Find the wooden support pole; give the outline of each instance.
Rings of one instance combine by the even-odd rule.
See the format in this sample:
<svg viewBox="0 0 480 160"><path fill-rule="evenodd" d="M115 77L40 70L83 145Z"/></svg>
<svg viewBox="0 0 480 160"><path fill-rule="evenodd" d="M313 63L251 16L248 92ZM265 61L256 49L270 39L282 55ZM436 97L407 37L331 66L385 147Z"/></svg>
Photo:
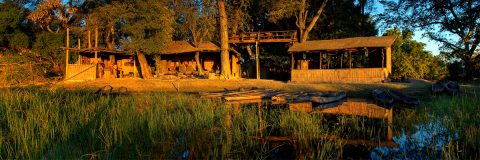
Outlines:
<svg viewBox="0 0 480 160"><path fill-rule="evenodd" d="M351 70L352 66L352 55L350 51L348 52L349 54L349 67Z"/></svg>
<svg viewBox="0 0 480 160"><path fill-rule="evenodd" d="M89 29L88 31L87 35L88 33L87 39L88 37L88 49L91 49L91 32Z"/></svg>
<svg viewBox="0 0 480 160"><path fill-rule="evenodd" d="M382 48L381 50L382 54L381 52L382 56L382 65L381 63L383 69L385 67L384 63L385 65L385 58L384 49Z"/></svg>
<svg viewBox="0 0 480 160"><path fill-rule="evenodd" d="M343 67L343 57L344 53L343 53L341 54L340 55L340 66L342 70Z"/></svg>
<svg viewBox="0 0 480 160"><path fill-rule="evenodd" d="M78 53L78 64L82 64L82 57L80 53L80 51ZM77 46L79 50L81 49L81 41L79 37L78 42L78 46Z"/></svg>
<svg viewBox="0 0 480 160"><path fill-rule="evenodd" d="M134 66L134 70L133 75L134 73L134 78L136 78L136 73L137 69L136 65L136 61L135 57L136 55L133 56Z"/></svg>
<svg viewBox="0 0 480 160"><path fill-rule="evenodd" d="M259 62L260 64L259 59L259 43L260 42L256 41L256 79L260 79L260 66Z"/></svg>
<svg viewBox="0 0 480 160"><path fill-rule="evenodd" d="M389 108L391 109L387 109L388 114L387 117L387 123L388 127L387 134L387 140L391 141L392 139L393 141L393 128L392 130L393 124L393 108Z"/></svg>
<svg viewBox="0 0 480 160"><path fill-rule="evenodd" d="M240 74L239 70L240 72L239 67L240 69L238 62L238 55L236 54L232 54L231 57L232 61L231 62L231 70L232 76L234 79L238 79L240 78Z"/></svg>
<svg viewBox="0 0 480 160"><path fill-rule="evenodd" d="M320 56L319 61L320 66L319 69L322 69L322 63L323 59L322 54L323 56L322 52L320 52Z"/></svg>
<svg viewBox="0 0 480 160"><path fill-rule="evenodd" d="M291 56L291 70L295 69L294 68L294 62L295 64L294 58L294 54L292 51Z"/></svg>
<svg viewBox="0 0 480 160"><path fill-rule="evenodd" d="M386 67L389 75L390 73L391 75L392 69L392 58L391 47L386 47Z"/></svg>
<svg viewBox="0 0 480 160"><path fill-rule="evenodd" d="M95 56L95 62L98 63L99 62L97 56L98 58L98 50L97 52L98 48L98 29L96 26L95 31L95 46L94 50Z"/></svg>
<svg viewBox="0 0 480 160"><path fill-rule="evenodd" d="M330 60L331 62L330 58L331 59L330 55L327 54L327 69L330 69Z"/></svg>
<svg viewBox="0 0 480 160"><path fill-rule="evenodd" d="M65 75L65 79L66 81L69 77L68 76L68 72L69 56L69 28L67 28L66 31L67 32L66 35L66 64Z"/></svg>

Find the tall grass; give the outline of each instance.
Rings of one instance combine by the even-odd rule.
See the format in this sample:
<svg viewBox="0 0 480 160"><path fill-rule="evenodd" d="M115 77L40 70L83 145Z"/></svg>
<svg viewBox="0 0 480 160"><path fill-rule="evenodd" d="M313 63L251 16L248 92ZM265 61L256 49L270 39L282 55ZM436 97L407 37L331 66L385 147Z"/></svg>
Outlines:
<svg viewBox="0 0 480 160"><path fill-rule="evenodd" d="M403 131L410 135L420 130L446 130L430 138L434 141L443 137L444 141L441 147L441 157L449 159L475 159L480 157L480 96L473 94L459 94L452 96L444 95L440 95L432 97L431 101L427 102L415 111L401 111L396 116L395 125L397 131ZM430 150L435 150L440 146L431 145L425 147ZM434 152L432 153L433 158L438 156L438 152Z"/></svg>
<svg viewBox="0 0 480 160"><path fill-rule="evenodd" d="M320 157L340 157L334 149L338 149L340 144L330 140L315 139L315 135L319 135L330 131L322 123L323 116L318 115L309 115L305 113L282 110L269 111L266 107L259 112L257 107L252 108L246 107L239 110L218 102L201 99L194 95L175 93L154 93L134 94L122 96L98 96L89 91L46 90L41 88L13 88L1 90L0 97L0 159L43 159L104 158L108 159L127 158L153 158L158 159L197 158L269 158L277 146L272 146L265 138L274 134L271 128L281 129L283 135L291 134L295 140L293 146L300 150L294 154L301 154L309 158Z"/></svg>
<svg viewBox="0 0 480 160"><path fill-rule="evenodd" d="M33 88L25 89L5 89L0 94L0 121L1 127L0 158L77 158L81 157L88 158L142 157L173 158L179 157L185 151L201 150L208 154L201 157L207 157L218 153L214 152L223 144L215 139L223 139L221 131L214 128L222 128L225 110L223 105L204 100L192 100L196 97L180 94L157 93L144 95L132 95L119 97L94 95L89 92L43 91Z"/></svg>
<svg viewBox="0 0 480 160"><path fill-rule="evenodd" d="M307 113L264 107L259 110L257 106L244 106L240 109L218 102L202 99L195 95L179 93L148 93L117 96L98 96L89 91L48 90L41 88L13 88L0 90L0 159L88 159L92 158L113 159L125 158L138 159L176 159L180 158L203 159L231 158L238 159L255 159L275 158L275 154L285 146L293 148L292 154L297 158L314 159L335 159L349 154L343 151L343 142L328 137L363 139L378 141L385 139L386 124L382 121L370 120L361 117L339 116L330 116L314 113ZM395 115L395 129L408 131L415 124L424 123L433 117L441 117L443 123L453 133L459 133L460 140L445 144L443 148L444 157L458 158L478 154L480 142L478 127L480 123L479 97L474 96L457 96L453 97L434 97L432 101L416 111L405 112ZM284 136L292 139L279 145L268 141L268 136Z"/></svg>

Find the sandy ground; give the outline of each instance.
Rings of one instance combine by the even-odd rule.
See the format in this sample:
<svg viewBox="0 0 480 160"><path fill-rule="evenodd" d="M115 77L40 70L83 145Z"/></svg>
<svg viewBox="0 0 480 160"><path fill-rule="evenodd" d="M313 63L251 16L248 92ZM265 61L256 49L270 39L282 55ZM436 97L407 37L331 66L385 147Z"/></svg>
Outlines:
<svg viewBox="0 0 480 160"><path fill-rule="evenodd" d="M222 91L225 89L231 90L241 88L239 87L248 88L256 87L259 88L267 88L290 91L340 91L338 90L348 91L355 94L369 95L371 90L375 88L394 89L404 90L415 94L415 92L425 92L427 88L424 87L430 83L426 82L400 83L316 83L294 83L271 80L256 80L252 79L232 80L218 80L196 79L166 80L150 79L99 79L101 80L81 81L65 81L57 83L51 87L60 88L64 88L68 90L96 90L106 85L110 85L114 88L127 87L130 92L160 92L164 91L183 92L205 92Z"/></svg>

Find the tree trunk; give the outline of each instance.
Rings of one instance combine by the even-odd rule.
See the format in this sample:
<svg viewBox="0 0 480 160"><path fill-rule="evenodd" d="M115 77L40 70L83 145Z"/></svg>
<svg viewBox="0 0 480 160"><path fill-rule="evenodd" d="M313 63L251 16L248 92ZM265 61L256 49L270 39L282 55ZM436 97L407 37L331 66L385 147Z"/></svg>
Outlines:
<svg viewBox="0 0 480 160"><path fill-rule="evenodd" d="M149 65L148 64L147 60L144 54L139 51L137 51L137 57L141 68L141 72L144 79L152 79L153 77L152 71Z"/></svg>
<svg viewBox="0 0 480 160"><path fill-rule="evenodd" d="M221 72L224 77L224 78L229 79L230 77L230 65L229 54L228 47L229 49L228 38L228 33L227 18L225 4L225 0L218 0L217 3L218 3L218 7L220 19L219 24L220 22L220 35L221 55Z"/></svg>
<svg viewBox="0 0 480 160"><path fill-rule="evenodd" d="M472 61L474 59L469 59L465 61L465 75L464 79L467 80L472 80L473 78L474 64L473 66L474 62L473 64Z"/></svg>
<svg viewBox="0 0 480 160"><path fill-rule="evenodd" d="M163 72L162 69L160 62L161 62L161 56L159 54L155 54L155 60L156 74L157 76L161 74Z"/></svg>
<svg viewBox="0 0 480 160"><path fill-rule="evenodd" d="M300 43L305 42L308 38L310 32L313 28L319 19L325 8L328 2L328 0L324 0L321 5L319 9L317 11L315 15L310 22L308 26L306 26L306 20L308 15L306 14L305 10L306 4L305 6L305 1L306 0L302 1L302 7L300 11L299 15L297 19L297 27L299 27L300 33Z"/></svg>
<svg viewBox="0 0 480 160"><path fill-rule="evenodd" d="M202 66L200 62L200 52L197 51L195 54L196 65L197 67L198 74L203 74L203 70Z"/></svg>

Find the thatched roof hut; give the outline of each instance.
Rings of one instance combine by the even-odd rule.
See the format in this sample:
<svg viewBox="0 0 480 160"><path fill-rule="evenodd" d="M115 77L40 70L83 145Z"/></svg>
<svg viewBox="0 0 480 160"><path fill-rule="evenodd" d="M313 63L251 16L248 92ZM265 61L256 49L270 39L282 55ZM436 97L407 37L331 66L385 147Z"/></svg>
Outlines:
<svg viewBox="0 0 480 160"><path fill-rule="evenodd" d="M217 45L211 42L201 42L197 49L192 43L185 41L171 41L173 42L166 43L162 49L161 48L160 53L165 54L178 54L182 53L201 52L220 52L220 47Z"/></svg>
<svg viewBox="0 0 480 160"><path fill-rule="evenodd" d="M339 39L308 41L301 43L295 43L288 50L291 54L291 81L326 82L378 82L387 80L391 72L392 62L391 46L396 40L397 36L384 36L382 37L359 37Z"/></svg>

